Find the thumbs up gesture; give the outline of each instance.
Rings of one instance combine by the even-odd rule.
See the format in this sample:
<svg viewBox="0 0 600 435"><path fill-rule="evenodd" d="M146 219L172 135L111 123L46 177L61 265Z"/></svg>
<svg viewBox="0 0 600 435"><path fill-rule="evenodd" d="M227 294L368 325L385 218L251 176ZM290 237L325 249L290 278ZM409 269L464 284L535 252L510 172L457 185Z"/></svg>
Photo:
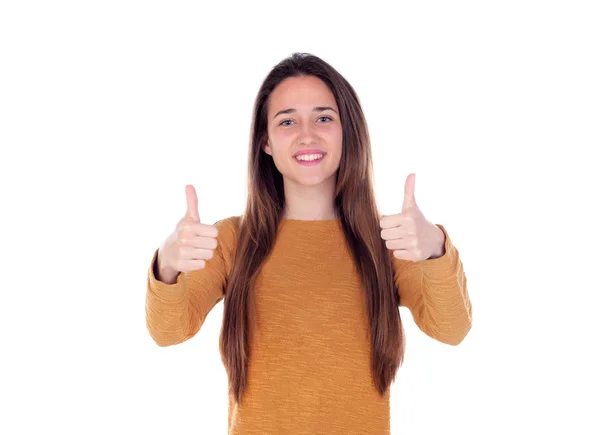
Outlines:
<svg viewBox="0 0 600 435"><path fill-rule="evenodd" d="M195 189L192 185L186 185L186 193L187 209L183 218L178 222L174 231L167 239L159 249L157 261L157 267L161 276L168 277L167 281L173 281L179 272L187 272L204 268L207 260L213 257L214 250L217 246L218 229L214 226L201 223L198 208L198 201Z"/></svg>
<svg viewBox="0 0 600 435"><path fill-rule="evenodd" d="M380 223L382 239L386 242L386 247L391 250L396 258L415 262L428 259L438 258L444 254L445 235L441 229L427 220L417 205L414 194L415 174L409 174L405 182L404 199L401 213L381 217Z"/></svg>

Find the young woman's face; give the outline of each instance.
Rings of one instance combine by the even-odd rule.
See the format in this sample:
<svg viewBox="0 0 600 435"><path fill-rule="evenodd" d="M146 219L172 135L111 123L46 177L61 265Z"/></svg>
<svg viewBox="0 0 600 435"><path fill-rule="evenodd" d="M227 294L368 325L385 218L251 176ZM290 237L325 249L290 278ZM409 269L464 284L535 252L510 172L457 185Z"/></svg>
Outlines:
<svg viewBox="0 0 600 435"><path fill-rule="evenodd" d="M335 175L340 163L343 137L338 107L332 93L326 84L318 78L313 76L291 77L281 82L271 93L268 111L268 142L263 148L265 152L273 157L275 165L285 179L304 185L317 185L326 181L335 183ZM294 157L297 153L316 149L307 155L311 159L320 154L321 158L312 162L300 161Z"/></svg>

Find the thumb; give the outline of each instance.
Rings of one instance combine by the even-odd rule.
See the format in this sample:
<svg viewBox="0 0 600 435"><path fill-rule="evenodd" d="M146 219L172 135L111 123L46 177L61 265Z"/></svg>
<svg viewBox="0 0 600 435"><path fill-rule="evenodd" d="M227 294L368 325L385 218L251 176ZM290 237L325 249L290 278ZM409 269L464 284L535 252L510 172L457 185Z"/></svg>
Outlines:
<svg viewBox="0 0 600 435"><path fill-rule="evenodd" d="M193 185L186 185L186 195L187 209L185 217L190 218L196 222L200 222L200 219L198 209L198 202L197 195L195 189Z"/></svg>
<svg viewBox="0 0 600 435"><path fill-rule="evenodd" d="M405 183L404 194L404 200L402 210L403 211L411 207L416 206L416 202L414 193L415 187L415 174L413 173L408 175Z"/></svg>

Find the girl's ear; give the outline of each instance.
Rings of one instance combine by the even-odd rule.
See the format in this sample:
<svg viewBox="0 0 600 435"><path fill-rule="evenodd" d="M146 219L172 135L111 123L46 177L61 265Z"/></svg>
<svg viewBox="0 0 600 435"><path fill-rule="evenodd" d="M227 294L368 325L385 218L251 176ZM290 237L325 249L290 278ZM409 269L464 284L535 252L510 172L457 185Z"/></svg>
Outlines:
<svg viewBox="0 0 600 435"><path fill-rule="evenodd" d="M270 146L270 142L267 140L263 145L262 149L263 149L267 154L272 155L272 151Z"/></svg>

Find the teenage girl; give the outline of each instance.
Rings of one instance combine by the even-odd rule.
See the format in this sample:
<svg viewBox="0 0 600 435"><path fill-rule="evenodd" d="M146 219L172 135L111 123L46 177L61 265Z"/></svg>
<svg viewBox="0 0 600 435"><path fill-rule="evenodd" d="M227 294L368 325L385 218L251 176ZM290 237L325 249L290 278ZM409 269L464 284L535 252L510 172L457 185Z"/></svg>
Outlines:
<svg viewBox="0 0 600 435"><path fill-rule="evenodd" d="M148 272L146 309L147 327L154 341L161 346L178 344L196 335L211 309L221 300L225 301L219 351L229 380L229 434L390 434L389 388L404 358L405 339L398 307L408 307L417 326L431 338L450 345L459 345L471 328L472 312L462 262L443 225L430 223L417 206L414 193L415 175L410 173L405 183L403 208L398 214L383 216L378 211L372 185L372 157L366 120L354 89L332 66L314 55L296 53L274 66L260 87L253 109L248 171L248 198L244 215L226 218L212 225L201 222L195 188L186 185L187 211L172 233L154 253Z"/></svg>

